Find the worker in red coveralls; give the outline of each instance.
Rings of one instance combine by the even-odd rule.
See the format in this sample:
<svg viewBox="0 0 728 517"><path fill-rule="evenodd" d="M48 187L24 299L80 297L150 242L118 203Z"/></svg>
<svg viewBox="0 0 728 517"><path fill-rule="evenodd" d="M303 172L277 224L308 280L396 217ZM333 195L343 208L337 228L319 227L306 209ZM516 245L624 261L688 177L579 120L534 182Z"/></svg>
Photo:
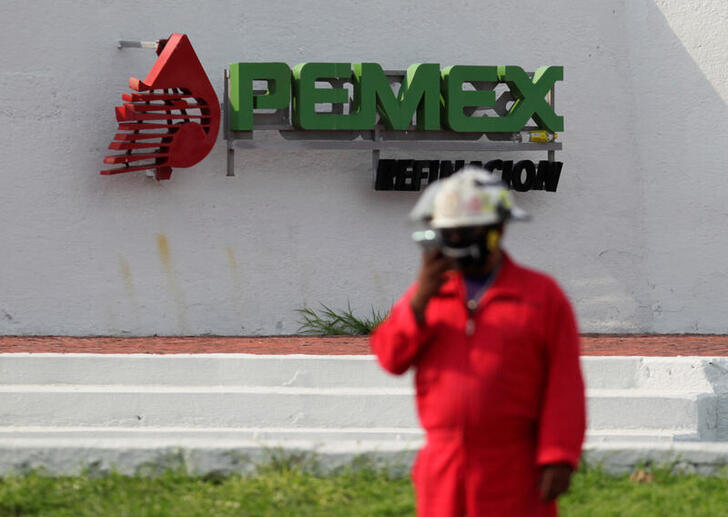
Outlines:
<svg viewBox="0 0 728 517"><path fill-rule="evenodd" d="M579 359L579 338L571 305L558 285L548 276L516 264L499 246L505 221L525 218L525 214L514 206L510 192L497 178L481 168L469 167L432 185L422 195L410 217L428 223L429 229L414 234L415 239L426 245L418 280L393 307L390 316L372 333L371 346L383 368L396 375L415 367L416 400L420 421L426 432L426 442L413 467L418 516L449 517L556 517L556 498L568 489L571 474L578 464L585 430L585 394Z"/></svg>

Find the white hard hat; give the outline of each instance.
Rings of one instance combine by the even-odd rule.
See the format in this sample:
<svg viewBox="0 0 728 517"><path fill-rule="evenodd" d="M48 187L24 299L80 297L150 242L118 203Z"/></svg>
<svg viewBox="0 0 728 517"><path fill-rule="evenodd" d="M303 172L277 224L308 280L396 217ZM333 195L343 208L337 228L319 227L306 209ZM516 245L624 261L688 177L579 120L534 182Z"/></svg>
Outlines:
<svg viewBox="0 0 728 517"><path fill-rule="evenodd" d="M493 174L484 169L474 166L468 166L447 178L436 182L425 190L410 214L410 220L427 223L433 228L452 228L466 226L481 226L501 223L509 219L526 220L530 217L514 204L512 195L504 183Z"/></svg>

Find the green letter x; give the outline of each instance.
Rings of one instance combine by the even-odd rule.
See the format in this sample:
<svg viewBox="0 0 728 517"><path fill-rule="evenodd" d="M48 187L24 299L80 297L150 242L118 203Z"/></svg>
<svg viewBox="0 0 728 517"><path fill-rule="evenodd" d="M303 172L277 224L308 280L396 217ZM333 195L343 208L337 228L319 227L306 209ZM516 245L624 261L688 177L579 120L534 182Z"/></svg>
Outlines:
<svg viewBox="0 0 728 517"><path fill-rule="evenodd" d="M563 80L563 67L559 66L542 67L536 70L532 82L522 68L515 66L498 66L498 72L499 80L507 84L514 96L515 102L506 118L508 122L508 131L520 131L532 117L540 128L553 132L563 131L564 127L563 117L556 114L551 106L544 100L547 93L557 81Z"/></svg>

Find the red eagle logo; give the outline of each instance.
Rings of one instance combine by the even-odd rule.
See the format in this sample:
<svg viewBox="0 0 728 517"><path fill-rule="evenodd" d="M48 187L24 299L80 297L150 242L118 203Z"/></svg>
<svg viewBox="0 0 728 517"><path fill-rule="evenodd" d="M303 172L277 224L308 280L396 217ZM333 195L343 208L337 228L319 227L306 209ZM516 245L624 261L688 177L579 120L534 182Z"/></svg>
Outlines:
<svg viewBox="0 0 728 517"><path fill-rule="evenodd" d="M161 40L157 48L158 59L144 81L131 77L128 84L135 93L122 94L123 105L115 107L118 131L108 148L122 153L104 157L104 163L122 166L100 171L102 176L137 171L154 170L157 181L171 178L172 167L189 167L199 162L210 152L216 141L220 120L220 108L218 99L210 82L186 35L173 33L168 40Z"/></svg>

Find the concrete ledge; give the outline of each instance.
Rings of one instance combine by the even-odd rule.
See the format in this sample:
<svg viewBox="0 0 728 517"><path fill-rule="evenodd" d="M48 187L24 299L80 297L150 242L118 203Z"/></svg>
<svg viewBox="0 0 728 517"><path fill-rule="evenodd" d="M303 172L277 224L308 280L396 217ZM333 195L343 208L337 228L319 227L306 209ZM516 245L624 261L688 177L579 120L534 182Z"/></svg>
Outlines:
<svg viewBox="0 0 728 517"><path fill-rule="evenodd" d="M590 465L602 465L605 470L612 473L623 473L631 471L639 464L647 464L655 466L670 466L679 471L687 473L697 473L703 475L712 475L725 473L728 468L728 443L722 442L652 443L648 445L631 442L613 442L615 443L586 444L584 451L584 460Z"/></svg>
<svg viewBox="0 0 728 517"><path fill-rule="evenodd" d="M383 372L372 355L338 355L332 356L310 355L218 354L172 354L168 355L126 354L0 353L0 381L3 385L66 384L114 385L235 386L330 387L354 386L358 387L393 386L411 386L411 375L395 376ZM699 392L709 391L722 382L728 387L728 357L581 357L581 363L589 389L676 389Z"/></svg>
<svg viewBox="0 0 728 517"><path fill-rule="evenodd" d="M338 356L229 354L148 355L50 354L0 354L0 421L6 426L77 426L142 428L152 426L184 426L192 428L284 427L289 428L375 428L380 427L417 428L411 376L395 377L382 372L371 355ZM677 358L587 357L581 359L588 387L589 431L615 430L620 437L623 431L670 432L677 439L696 438L705 441L728 439L728 358Z"/></svg>
<svg viewBox="0 0 728 517"><path fill-rule="evenodd" d="M336 441L376 441L390 443L404 443L420 445L424 444L424 431L419 427L342 427L338 428L290 427L245 427L229 428L153 427L61 427L37 426L15 427L0 427L0 443L7 444L75 444L112 444L116 441L134 440L146 443L160 443L166 446L175 446L185 443L217 443L243 440L259 443L294 441L305 441L322 445ZM651 443L655 442L692 441L698 440L695 434L685 434L671 430L640 430L607 429L587 431L586 441L593 444L613 442Z"/></svg>
<svg viewBox="0 0 728 517"><path fill-rule="evenodd" d="M98 354L15 353L0 355L0 382L4 385L22 384L27 385L39 384L52 385L74 384L142 386L146 385L199 386L265 386L333 388L347 386L366 387L399 385L406 387L412 386L411 375L391 376L382 370L371 355L341 355L331 356L307 355L217 354L186 354L164 355L134 354Z"/></svg>
<svg viewBox="0 0 728 517"><path fill-rule="evenodd" d="M374 463L406 471L423 440L415 414L411 376L395 377L382 373L371 355L314 356L310 355L212 354L145 355L139 354L0 354L0 473L42 467L53 473L76 473L83 469L106 472L113 467L126 474L157 472L160 468L182 466L192 472L250 472L279 452L290 457L315 458L323 471L334 469L362 456ZM643 461L674 463L700 473L717 472L728 460L728 441L728 358L582 357L588 390L589 426L585 456L591 464L601 462L608 471L624 471Z"/></svg>
<svg viewBox="0 0 728 517"><path fill-rule="evenodd" d="M0 385L0 421L16 426L113 426L136 427L159 426L216 427L318 427L323 428L362 427L418 427L412 388L397 387L338 388L191 386L43 385ZM717 400L716 395L652 390L602 390L587 390L589 429L621 428L626 429L672 429L684 432L696 432L705 440L715 439L717 420Z"/></svg>
<svg viewBox="0 0 728 517"><path fill-rule="evenodd" d="M393 469L403 475L407 474L421 445L419 441L407 444L377 440L337 441L325 444L309 440L263 441L234 439L213 441L203 438L147 440L130 438L122 439L115 438L97 440L82 444L75 440L54 440L51 444L46 440L42 443L32 439L0 440L0 475L40 470L52 475L76 475L86 471L102 474L115 470L126 475L142 475L158 473L168 468L181 468L194 475L204 475L214 473L230 473L253 474L259 466L269 463L275 458L296 462L304 469L327 473L361 459L374 465Z"/></svg>
<svg viewBox="0 0 728 517"><path fill-rule="evenodd" d="M114 438L82 444L75 440L58 440L52 444L46 442L41 444L34 440L0 440L0 475L40 470L52 475L74 475L85 471L101 474L115 470L126 475L153 475L167 468L182 468L194 475L235 473L250 474L275 458L293 461L305 469L326 473L362 460L375 466L388 468L401 475L408 475L420 445L419 441L408 443L374 440L338 441L326 444L307 440L266 441L234 440L211 441L206 439L167 440L123 439ZM618 442L606 444L586 443L583 460L590 466L599 465L609 473L625 473L642 464L669 466L684 472L714 475L725 471L728 461L728 443L703 442L697 443L667 443Z"/></svg>

